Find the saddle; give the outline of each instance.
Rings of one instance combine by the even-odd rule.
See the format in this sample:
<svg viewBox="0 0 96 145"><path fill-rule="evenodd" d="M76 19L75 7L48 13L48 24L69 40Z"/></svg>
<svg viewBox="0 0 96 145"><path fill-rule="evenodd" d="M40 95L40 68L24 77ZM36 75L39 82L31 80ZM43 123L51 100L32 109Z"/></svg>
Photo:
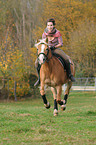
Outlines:
<svg viewBox="0 0 96 145"><path fill-rule="evenodd" d="M66 62L59 54L53 53L51 54L56 57L59 61L63 67L65 72L66 70Z"/></svg>

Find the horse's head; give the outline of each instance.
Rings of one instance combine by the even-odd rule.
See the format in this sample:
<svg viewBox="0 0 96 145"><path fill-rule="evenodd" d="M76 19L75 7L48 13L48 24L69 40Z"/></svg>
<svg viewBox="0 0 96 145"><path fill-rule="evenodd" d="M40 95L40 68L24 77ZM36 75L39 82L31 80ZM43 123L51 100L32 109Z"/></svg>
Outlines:
<svg viewBox="0 0 96 145"><path fill-rule="evenodd" d="M45 39L40 39L35 45L36 49L37 47L38 55L38 60L40 64L44 64L45 62L48 58L49 51L49 47L47 41L48 43L48 39L47 38Z"/></svg>

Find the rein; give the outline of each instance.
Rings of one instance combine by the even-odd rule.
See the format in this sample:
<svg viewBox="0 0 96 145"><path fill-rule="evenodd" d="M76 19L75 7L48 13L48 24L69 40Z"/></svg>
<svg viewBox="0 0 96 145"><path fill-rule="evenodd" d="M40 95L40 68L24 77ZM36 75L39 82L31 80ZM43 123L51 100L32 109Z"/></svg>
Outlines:
<svg viewBox="0 0 96 145"><path fill-rule="evenodd" d="M47 55L45 55L45 53L41 53L43 52L39 53L38 57L42 54L44 55L45 59L45 61L49 62L50 60L51 59L52 59L53 56L51 56L51 58L48 59L49 49L49 47L47 47L46 51L47 49Z"/></svg>

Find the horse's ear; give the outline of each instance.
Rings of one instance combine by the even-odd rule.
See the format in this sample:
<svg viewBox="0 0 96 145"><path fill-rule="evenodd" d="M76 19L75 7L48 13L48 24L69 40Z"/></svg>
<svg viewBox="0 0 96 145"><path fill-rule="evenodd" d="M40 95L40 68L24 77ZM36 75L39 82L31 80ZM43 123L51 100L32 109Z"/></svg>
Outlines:
<svg viewBox="0 0 96 145"><path fill-rule="evenodd" d="M36 44L41 40L37 39L35 42L35 45L33 45L37 48L38 45Z"/></svg>
<svg viewBox="0 0 96 145"><path fill-rule="evenodd" d="M46 43L48 43L48 38L46 38Z"/></svg>
<svg viewBox="0 0 96 145"><path fill-rule="evenodd" d="M37 48L37 45L35 43L34 46L35 47Z"/></svg>
<svg viewBox="0 0 96 145"><path fill-rule="evenodd" d="M38 38L35 42L35 44L39 42L39 40Z"/></svg>

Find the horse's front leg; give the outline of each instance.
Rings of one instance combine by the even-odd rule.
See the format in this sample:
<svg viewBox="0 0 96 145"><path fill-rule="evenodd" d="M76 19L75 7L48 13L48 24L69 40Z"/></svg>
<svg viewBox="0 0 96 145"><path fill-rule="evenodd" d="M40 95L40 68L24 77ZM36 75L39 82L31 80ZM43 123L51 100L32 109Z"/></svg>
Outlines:
<svg viewBox="0 0 96 145"><path fill-rule="evenodd" d="M50 107L50 105L46 98L44 87L44 82L41 81L41 91L40 89L41 96L43 100L44 104L44 105L48 110Z"/></svg>
<svg viewBox="0 0 96 145"><path fill-rule="evenodd" d="M56 116L58 115L58 106L57 101L56 90L52 87L51 86L51 90L53 94L54 102L54 110L53 115Z"/></svg>
<svg viewBox="0 0 96 145"><path fill-rule="evenodd" d="M62 86L61 85L56 87L57 91L57 103L61 104L59 103L61 103L61 98Z"/></svg>
<svg viewBox="0 0 96 145"><path fill-rule="evenodd" d="M56 87L57 91L57 103L61 106L61 110L66 110L65 109L66 107L65 100L61 100L62 87L63 86L58 86ZM62 108L63 108L64 109L62 109Z"/></svg>

